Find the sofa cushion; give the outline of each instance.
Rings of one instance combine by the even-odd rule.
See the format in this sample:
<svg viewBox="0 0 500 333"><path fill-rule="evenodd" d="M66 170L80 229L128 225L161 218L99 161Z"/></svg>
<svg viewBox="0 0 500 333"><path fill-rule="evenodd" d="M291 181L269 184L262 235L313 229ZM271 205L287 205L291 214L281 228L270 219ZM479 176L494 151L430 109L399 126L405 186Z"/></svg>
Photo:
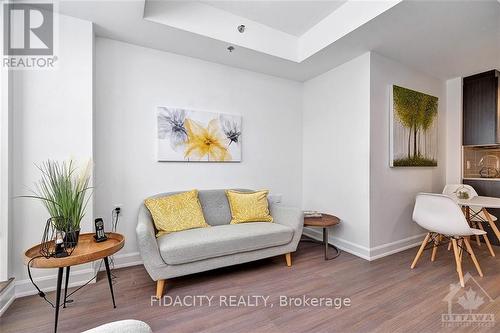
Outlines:
<svg viewBox="0 0 500 333"><path fill-rule="evenodd" d="M176 232L188 229L209 227L205 220L200 202L198 198L198 190L191 191L159 197L146 199L144 203L151 213L156 230L158 230L157 237L167 233Z"/></svg>
<svg viewBox="0 0 500 333"><path fill-rule="evenodd" d="M208 224L213 226L229 224L231 220L231 214L227 197L224 190L200 190L199 193L199 198L202 208L205 219Z"/></svg>
<svg viewBox="0 0 500 333"><path fill-rule="evenodd" d="M273 223L257 222L252 222L243 224L229 225L220 225L209 228L191 229L161 236L157 240L161 256L166 263L172 265L182 264L215 257L233 254L265 248L282 245L289 243L292 239L294 232L292 228L282 225Z"/></svg>
<svg viewBox="0 0 500 333"><path fill-rule="evenodd" d="M235 224L251 222L272 222L273 219L269 211L269 204L267 196L268 196L269 190L264 190L252 192L242 192L234 190L226 190L226 194L228 199L232 217L231 224Z"/></svg>

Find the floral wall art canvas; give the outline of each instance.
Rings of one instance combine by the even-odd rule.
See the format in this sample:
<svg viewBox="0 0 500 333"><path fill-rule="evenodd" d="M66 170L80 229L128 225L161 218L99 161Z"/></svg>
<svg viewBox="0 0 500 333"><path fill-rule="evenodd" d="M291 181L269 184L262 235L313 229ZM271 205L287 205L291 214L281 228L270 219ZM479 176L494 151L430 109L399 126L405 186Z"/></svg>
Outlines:
<svg viewBox="0 0 500 333"><path fill-rule="evenodd" d="M391 91L391 99L392 103L391 114L391 131L390 136L391 140L390 167L432 167L437 166L438 124L438 98L424 93L395 85L393 85Z"/></svg>
<svg viewBox="0 0 500 333"><path fill-rule="evenodd" d="M158 161L193 161L216 162L241 162L241 116L211 112L198 111L180 108L164 107L157 107L157 139L158 143L157 150Z"/></svg>

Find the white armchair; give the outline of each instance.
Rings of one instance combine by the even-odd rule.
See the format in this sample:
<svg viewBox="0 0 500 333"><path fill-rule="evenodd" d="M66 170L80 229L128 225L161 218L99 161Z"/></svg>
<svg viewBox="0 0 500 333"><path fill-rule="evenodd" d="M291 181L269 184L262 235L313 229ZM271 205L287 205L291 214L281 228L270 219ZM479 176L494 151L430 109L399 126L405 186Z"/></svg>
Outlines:
<svg viewBox="0 0 500 333"><path fill-rule="evenodd" d="M479 275L483 276L482 270L469 242L469 237L475 235L485 235L484 231L472 228L468 224L460 208L454 200L448 196L439 194L420 193L417 196L413 214L413 220L420 226L429 231L421 245L411 265L412 270L415 267L424 250L429 243L433 249L433 253L437 248L437 237L450 239L453 246L457 271L459 276L461 286L464 287L464 282L461 255L463 250L470 255ZM465 249L461 245L465 243Z"/></svg>
<svg viewBox="0 0 500 333"><path fill-rule="evenodd" d="M83 332L81 333L153 333L149 325L141 321L135 320L123 320L121 321L111 322Z"/></svg>

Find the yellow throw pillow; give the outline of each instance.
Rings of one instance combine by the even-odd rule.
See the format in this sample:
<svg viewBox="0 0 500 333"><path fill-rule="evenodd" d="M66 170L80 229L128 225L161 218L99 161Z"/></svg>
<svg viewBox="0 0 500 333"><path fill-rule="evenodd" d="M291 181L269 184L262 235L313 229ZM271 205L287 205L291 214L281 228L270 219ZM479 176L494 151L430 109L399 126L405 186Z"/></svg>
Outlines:
<svg viewBox="0 0 500 333"><path fill-rule="evenodd" d="M253 192L242 192L231 190L226 190L226 194L229 202L232 217L231 224L235 224L249 222L271 222L274 220L270 214L267 197L269 191L266 190Z"/></svg>
<svg viewBox="0 0 500 333"><path fill-rule="evenodd" d="M144 203L151 213L155 226L158 231L156 236L158 237L164 234L196 228L210 227L205 220L199 199L197 189L192 191L155 198L146 199Z"/></svg>

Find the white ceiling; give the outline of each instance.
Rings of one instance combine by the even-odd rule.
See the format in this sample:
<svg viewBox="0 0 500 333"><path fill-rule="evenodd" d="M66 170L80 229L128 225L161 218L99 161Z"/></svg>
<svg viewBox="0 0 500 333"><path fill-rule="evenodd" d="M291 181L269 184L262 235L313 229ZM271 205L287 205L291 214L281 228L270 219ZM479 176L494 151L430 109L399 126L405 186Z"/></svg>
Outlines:
<svg viewBox="0 0 500 333"><path fill-rule="evenodd" d="M184 55L298 81L304 81L322 73L368 51L374 51L435 77L445 79L467 75L494 68L500 68L500 3L495 1L404 1L387 10L381 14L333 41L310 56L298 62L289 60L247 47L237 46L232 53L227 52L228 42L222 39L218 39L144 19L145 0L134 0L130 1L65 1L58 4L61 13L94 22L96 35L147 47ZM337 32L332 31L324 37L329 37Z"/></svg>
<svg viewBox="0 0 500 333"><path fill-rule="evenodd" d="M285 1L275 0L273 1L199 1L211 6L268 26L283 32L296 36L300 36L303 34L347 1L345 0L301 1Z"/></svg>
<svg viewBox="0 0 500 333"><path fill-rule="evenodd" d="M314 24L309 20L313 25L300 36L294 36L264 24L210 5L200 1L169 1L145 0L144 19L149 21L228 43L230 45L242 47L291 61L301 62L322 49L401 2L401 0L367 1L346 1ZM245 7L239 7L240 1L234 1L232 8L239 8L246 15L253 11L262 21L264 14L277 16L278 12L282 23L289 25L302 22L295 7L298 3L306 14L314 10L316 2L306 2L302 1L292 2L275 2L272 10L266 11L264 5L273 3L257 1L246 2ZM239 33L237 27L241 25L246 25L245 33ZM270 15L266 21L271 21ZM303 14L304 20L308 16Z"/></svg>

